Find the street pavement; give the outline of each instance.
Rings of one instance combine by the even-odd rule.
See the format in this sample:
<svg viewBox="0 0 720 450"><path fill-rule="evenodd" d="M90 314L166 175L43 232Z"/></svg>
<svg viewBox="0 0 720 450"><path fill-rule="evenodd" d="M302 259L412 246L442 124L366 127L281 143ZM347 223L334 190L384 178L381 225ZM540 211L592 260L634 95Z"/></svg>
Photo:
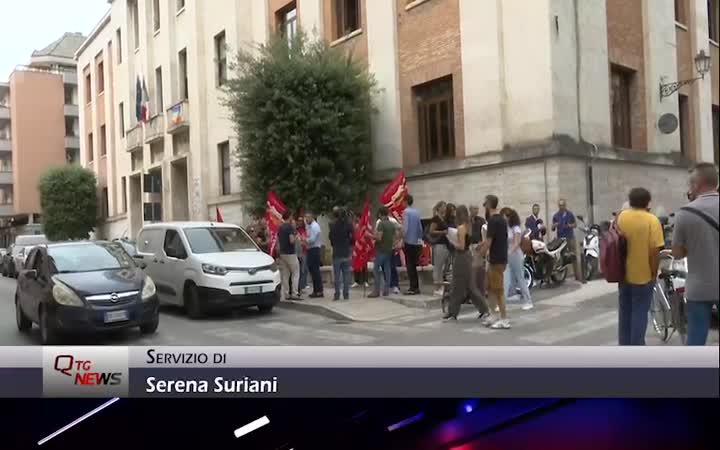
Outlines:
<svg viewBox="0 0 720 450"><path fill-rule="evenodd" d="M354 321L283 307L276 308L271 314L261 314L254 309L210 317L202 320L189 320L180 308L162 307L158 333L145 337L136 329L101 336L69 338L65 343L69 345L238 345L269 346L292 345L431 345L549 345L606 346L617 345L617 298L611 287L601 280L583 286L572 281L558 288L533 290L536 309L522 312L516 304L510 308L512 330L491 330L482 326L477 319L477 314L470 305L465 305L457 322L442 322L439 309L424 309L405 307L386 300L374 300L387 303L387 314L383 315L378 312L383 307L377 303L372 306L375 321ZM14 298L15 280L0 277L0 345L40 345L39 329L35 326L29 334L20 333L15 326ZM669 344L660 341L650 325L647 336L648 345L681 345L676 335ZM354 291L351 296L354 310L362 309L362 291ZM718 345L718 330L711 331L710 345Z"/></svg>

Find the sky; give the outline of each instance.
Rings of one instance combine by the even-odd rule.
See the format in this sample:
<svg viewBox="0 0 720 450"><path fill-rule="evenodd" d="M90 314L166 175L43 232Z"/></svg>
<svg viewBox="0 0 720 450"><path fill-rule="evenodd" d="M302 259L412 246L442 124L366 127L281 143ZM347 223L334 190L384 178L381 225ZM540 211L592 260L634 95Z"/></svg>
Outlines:
<svg viewBox="0 0 720 450"><path fill-rule="evenodd" d="M31 55L34 50L43 48L67 32L80 32L87 36L110 8L107 0L0 0L0 81L6 81L16 65L28 63Z"/></svg>

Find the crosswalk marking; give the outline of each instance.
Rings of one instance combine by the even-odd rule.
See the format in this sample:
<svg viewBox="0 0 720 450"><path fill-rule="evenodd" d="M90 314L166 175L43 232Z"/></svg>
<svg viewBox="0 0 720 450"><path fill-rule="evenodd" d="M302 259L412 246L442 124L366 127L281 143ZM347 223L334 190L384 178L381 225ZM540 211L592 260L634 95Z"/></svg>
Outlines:
<svg viewBox="0 0 720 450"><path fill-rule="evenodd" d="M568 314L571 310L564 308L548 308L550 309L535 310L516 317L511 315L510 318L511 325L515 327L523 325L528 325L540 323L548 323L549 320L561 317ZM494 330L481 326L477 326L475 327L462 329L466 332L478 334L483 334L492 333ZM562 322L561 325L564 327L566 323Z"/></svg>
<svg viewBox="0 0 720 450"><path fill-rule="evenodd" d="M520 337L524 340L541 344L553 344L582 336L597 331L613 327L617 327L618 316L616 311L614 311L592 316L585 320L578 321L571 323L564 323L561 327L557 327L544 330L541 332Z"/></svg>

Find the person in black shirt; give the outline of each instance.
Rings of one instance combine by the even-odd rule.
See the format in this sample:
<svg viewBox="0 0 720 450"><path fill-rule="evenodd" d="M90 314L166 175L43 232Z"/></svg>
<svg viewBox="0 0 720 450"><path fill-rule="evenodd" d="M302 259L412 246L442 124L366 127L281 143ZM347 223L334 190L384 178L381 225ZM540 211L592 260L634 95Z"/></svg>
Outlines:
<svg viewBox="0 0 720 450"><path fill-rule="evenodd" d="M487 223L485 219L479 215L479 207L475 205L470 207L471 220L470 218L471 231L470 240L473 259L472 265L475 282L475 286L482 297L487 298L485 283L486 275L486 269L485 258L480 256L480 245L483 239L482 234L483 226Z"/></svg>
<svg viewBox="0 0 720 450"><path fill-rule="evenodd" d="M504 289L504 274L508 260L508 226L506 220L498 211L499 198L493 195L487 195L484 204L488 220L487 239L481 244L481 254L488 254L489 264L487 273L488 291L491 307L496 305L500 313L500 320L491 313L482 323L494 329L510 329L510 324L507 318Z"/></svg>
<svg viewBox="0 0 720 450"><path fill-rule="evenodd" d="M458 228L457 217L457 208L453 203L448 203L446 209L446 213L445 222L449 228ZM455 250L453 246L450 246L451 250Z"/></svg>
<svg viewBox="0 0 720 450"><path fill-rule="evenodd" d="M449 242L447 238L448 231L448 227L445 221L447 206L445 202L441 201L434 208L434 214L430 226L428 234L429 242L432 246L433 281L436 288L434 294L437 296L443 296L443 284L449 258Z"/></svg>
<svg viewBox="0 0 720 450"><path fill-rule="evenodd" d="M301 300L299 288L300 268L296 247L297 232L293 223L292 214L288 211L282 214L283 222L278 231L278 242L279 252L278 262L281 270L282 280L282 290L285 300Z"/></svg>
<svg viewBox="0 0 720 450"><path fill-rule="evenodd" d="M333 249L333 277L335 290L334 297L334 301L340 300L340 290L342 285L343 300L349 300L349 293L351 282L351 259L353 243L353 228L345 213L342 209L338 208L333 211L334 220L330 227L329 237L331 245Z"/></svg>

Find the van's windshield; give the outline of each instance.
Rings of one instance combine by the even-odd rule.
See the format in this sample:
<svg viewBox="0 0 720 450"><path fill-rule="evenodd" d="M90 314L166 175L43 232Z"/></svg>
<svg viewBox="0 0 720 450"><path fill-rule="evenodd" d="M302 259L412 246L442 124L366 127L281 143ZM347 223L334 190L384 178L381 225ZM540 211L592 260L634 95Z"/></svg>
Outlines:
<svg viewBox="0 0 720 450"><path fill-rule="evenodd" d="M17 246L28 247L40 245L49 243L47 239L44 235L28 235L24 236L20 236L16 238L15 245Z"/></svg>
<svg viewBox="0 0 720 450"><path fill-rule="evenodd" d="M191 247L192 253L199 254L215 253L239 251L255 251L259 250L257 246L243 230L238 228L230 228L209 227L205 228L188 228L183 230Z"/></svg>

